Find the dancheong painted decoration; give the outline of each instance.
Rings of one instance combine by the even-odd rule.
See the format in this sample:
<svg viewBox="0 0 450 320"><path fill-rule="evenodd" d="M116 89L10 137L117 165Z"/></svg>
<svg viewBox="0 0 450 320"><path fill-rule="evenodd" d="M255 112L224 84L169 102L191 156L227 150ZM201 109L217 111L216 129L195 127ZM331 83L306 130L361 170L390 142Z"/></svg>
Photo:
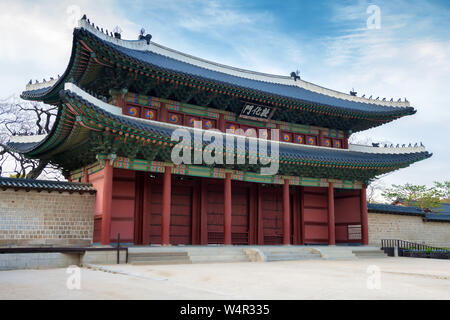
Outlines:
<svg viewBox="0 0 450 320"><path fill-rule="evenodd" d="M373 100L333 91L293 77L272 75L225 66L170 49L151 41L150 35L134 41L122 40L118 34L107 34L83 17L74 31L72 52L67 69L61 77L46 83L29 83L21 98L57 105L59 110L54 126L49 134L44 136L13 136L8 144L10 148L30 158L46 159L61 169L68 180L92 184L97 191L94 242L106 244L116 241L120 232L122 241L137 244L261 244L309 244L368 243L366 187L374 177L402 168L431 156L423 146L365 146L348 144L348 139L352 133L375 127L417 112L407 101ZM174 163L172 153L176 144L172 136L181 127L189 138L214 132L215 139L224 141L231 137L240 137L234 148L218 156L230 156L238 160L232 163L208 162L206 158L186 163ZM262 174L264 156L257 159L253 145L269 145L267 152L273 154L276 149L268 142L277 140L279 162L276 173ZM188 152L206 152L210 144L193 140L185 147Z"/></svg>

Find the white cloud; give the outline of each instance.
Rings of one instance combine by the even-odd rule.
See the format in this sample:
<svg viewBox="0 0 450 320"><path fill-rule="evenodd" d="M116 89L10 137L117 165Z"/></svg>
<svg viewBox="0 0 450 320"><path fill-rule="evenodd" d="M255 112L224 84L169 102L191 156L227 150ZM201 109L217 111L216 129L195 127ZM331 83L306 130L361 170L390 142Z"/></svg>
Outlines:
<svg viewBox="0 0 450 320"><path fill-rule="evenodd" d="M25 1L4 0L0 1L0 28L1 32L0 63L1 70L0 81L2 83L1 96L8 95L13 92L19 92L23 90L27 81L31 79L42 81L42 77L48 79L64 72L71 54L73 26L69 24L80 18L83 13L96 17L95 23L114 26L119 23L128 29L134 25L126 19L113 3L113 1L54 1L50 0L36 1ZM77 11L67 12L70 7L79 7L79 16L73 17Z"/></svg>

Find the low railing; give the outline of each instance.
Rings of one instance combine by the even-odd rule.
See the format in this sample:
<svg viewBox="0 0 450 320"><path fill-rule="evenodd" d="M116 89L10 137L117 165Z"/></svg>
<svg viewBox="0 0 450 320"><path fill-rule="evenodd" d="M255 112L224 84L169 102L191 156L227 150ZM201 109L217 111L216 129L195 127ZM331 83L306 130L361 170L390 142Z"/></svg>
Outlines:
<svg viewBox="0 0 450 320"><path fill-rule="evenodd" d="M381 249L389 256L394 256L396 248L398 251L398 256L405 256L406 251L434 252L445 253L450 253L449 249L435 247L427 245L403 240L395 239L381 239Z"/></svg>
<svg viewBox="0 0 450 320"><path fill-rule="evenodd" d="M128 247L121 245L120 240L120 234L118 234L117 243L116 247L110 246L112 247L49 247L0 247L0 254L8 254L31 253L55 253L74 254L78 254L80 255L85 254L86 251L117 251L117 264L121 263L120 262L120 252L124 250L126 255L125 259L125 263L128 263Z"/></svg>

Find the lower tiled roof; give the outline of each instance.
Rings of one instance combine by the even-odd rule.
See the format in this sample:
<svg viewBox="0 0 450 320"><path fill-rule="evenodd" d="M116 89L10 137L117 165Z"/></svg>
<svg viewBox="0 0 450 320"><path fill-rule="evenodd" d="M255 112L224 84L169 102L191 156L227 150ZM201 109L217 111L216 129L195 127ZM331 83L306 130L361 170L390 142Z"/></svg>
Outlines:
<svg viewBox="0 0 450 320"><path fill-rule="evenodd" d="M308 174L322 177L327 176L342 179L344 172L346 180L358 180L365 181L377 175L404 167L416 162L430 157L431 153L426 151L390 154L386 153L375 153L284 143L279 143L279 156L282 174L295 174L301 176ZM172 143L171 138L173 132L181 127L175 125L125 116L116 107L99 100L72 84L66 84L66 90L60 91L60 97L65 103L62 108L67 104L79 107L83 116L78 119L86 120L85 126L98 120L103 125L109 129L119 128L126 134L139 137L140 141L153 139L155 144L156 139L165 145ZM64 127L57 119L56 124L47 137L35 143L21 143L13 140L8 144L10 148L17 152L26 154L30 157L38 157L50 151L56 146L63 145L70 131L70 127L76 125L73 116L63 124L66 129L57 132L56 127ZM250 141L247 137L242 146L234 139L235 152L241 155L251 154ZM190 134L193 141L194 128L184 127ZM272 147L270 142L267 146L270 155ZM144 148L153 148L153 144L147 144ZM330 174L329 170L336 170ZM310 171L317 169L315 173ZM324 172L321 168L328 171Z"/></svg>
<svg viewBox="0 0 450 320"><path fill-rule="evenodd" d="M32 190L30 189L39 190L53 191L64 192L76 192L83 193L88 192L92 194L96 192L92 185L93 184L76 183L59 181L43 180L22 179L14 178L8 178L0 177L0 188L4 190L9 189L21 189Z"/></svg>
<svg viewBox="0 0 450 320"><path fill-rule="evenodd" d="M386 204L382 204L368 203L368 208L369 212L373 212L392 213L410 215L423 215L426 213L425 212L417 207L401 206L392 205Z"/></svg>
<svg viewBox="0 0 450 320"><path fill-rule="evenodd" d="M424 211L417 207L403 206L384 204L380 204L368 203L368 211L370 212L391 214L406 215L420 216L424 218L424 220L428 221L443 222L450 222L450 214L442 213L428 213Z"/></svg>
<svg viewBox="0 0 450 320"><path fill-rule="evenodd" d="M450 222L450 215L448 214L444 214L426 213L425 218L425 220L432 221L449 222Z"/></svg>

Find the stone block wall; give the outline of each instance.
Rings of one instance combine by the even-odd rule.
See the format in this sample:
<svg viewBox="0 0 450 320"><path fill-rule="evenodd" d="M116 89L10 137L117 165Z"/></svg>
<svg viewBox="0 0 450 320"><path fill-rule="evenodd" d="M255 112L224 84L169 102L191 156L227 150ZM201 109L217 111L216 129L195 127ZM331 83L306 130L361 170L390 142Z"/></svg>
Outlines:
<svg viewBox="0 0 450 320"><path fill-rule="evenodd" d="M54 192L31 190L19 190L8 189L0 191L0 246L83 246L92 244L94 217L95 194L85 193Z"/></svg>
<svg viewBox="0 0 450 320"><path fill-rule="evenodd" d="M450 223L446 222L437 222L423 221L423 217L419 216L413 216L394 214L374 213L370 211L368 215L369 233L369 245L381 246L381 239L397 239L419 243L423 243L428 245L440 247L450 247Z"/></svg>

